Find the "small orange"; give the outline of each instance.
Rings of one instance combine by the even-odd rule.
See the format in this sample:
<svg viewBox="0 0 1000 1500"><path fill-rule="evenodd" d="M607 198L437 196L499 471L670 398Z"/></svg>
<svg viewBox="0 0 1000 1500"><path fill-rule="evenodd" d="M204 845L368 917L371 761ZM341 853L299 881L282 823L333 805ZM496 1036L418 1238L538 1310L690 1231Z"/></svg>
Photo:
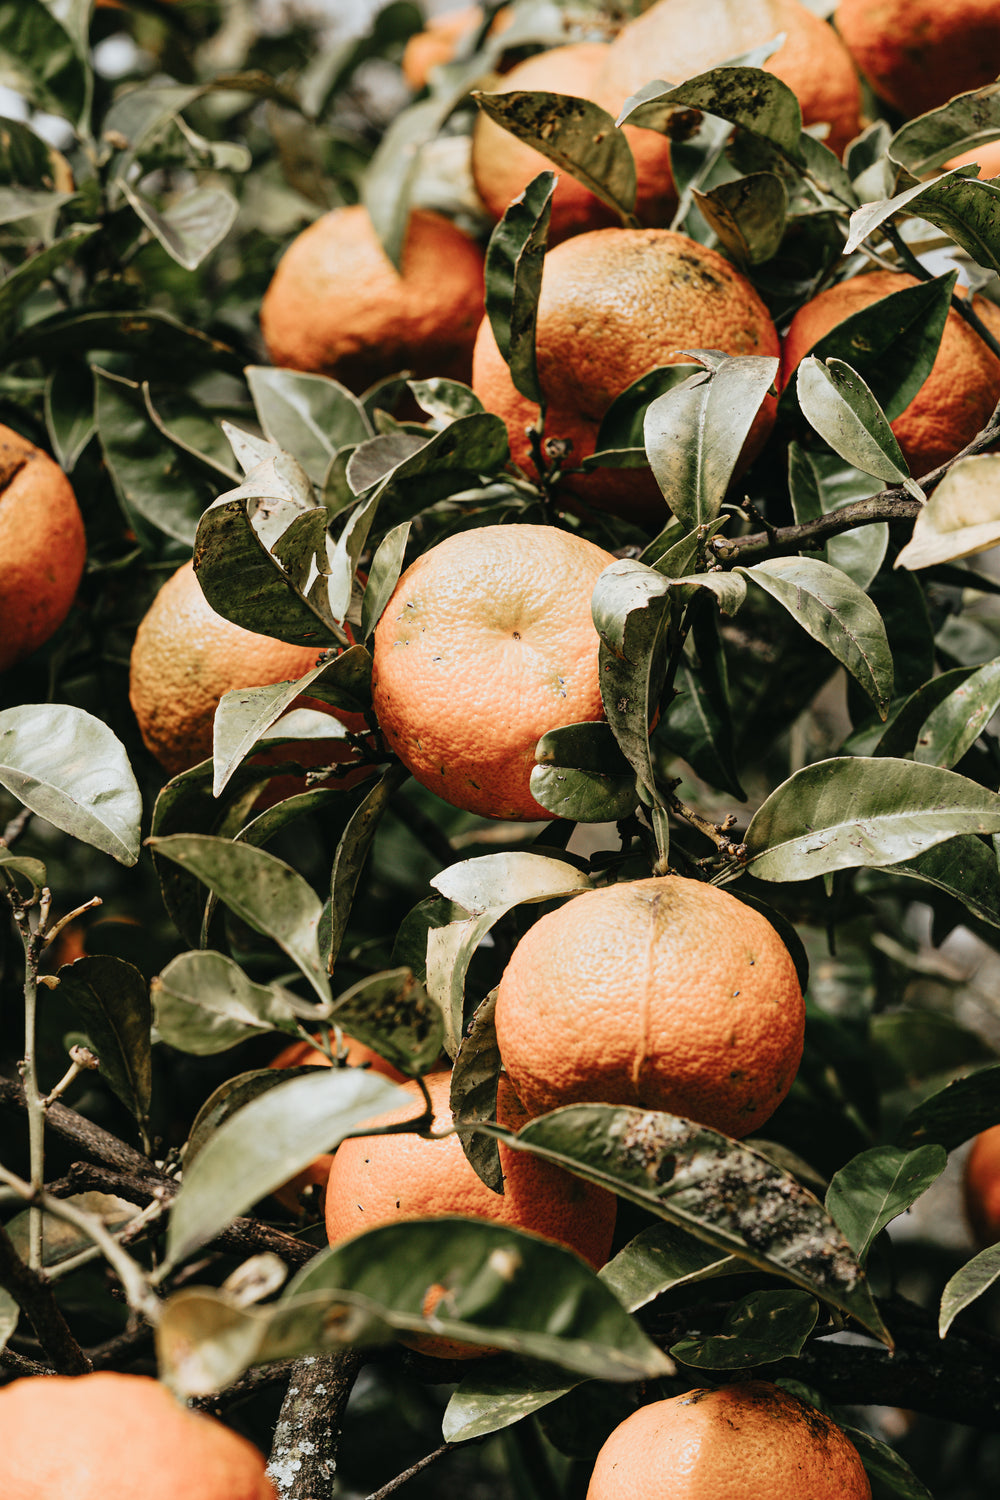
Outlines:
<svg viewBox="0 0 1000 1500"><path fill-rule="evenodd" d="M959 166L977 163L979 168L977 175L979 179L988 179L1000 176L1000 140L993 140L972 148L957 155L944 163L940 170L944 171Z"/></svg>
<svg viewBox="0 0 1000 1500"><path fill-rule="evenodd" d="M550 526L514 525L480 527L452 535L423 554L403 573L375 630L373 645L373 704L385 739L417 780L454 805L487 817L528 820L552 817L531 795L529 784L537 741L549 730L571 723L604 718L598 671L599 640L592 621L590 603L597 577L615 557L580 536Z"/></svg>
<svg viewBox="0 0 1000 1500"><path fill-rule="evenodd" d="M914 476L918 478L956 454L985 426L1000 396L1000 362L953 307L948 314L942 340L929 376L903 413L890 424ZM847 279L827 289L797 311L783 340L781 386L787 385L803 356L842 320L898 290L917 285L916 278L904 273L876 271ZM984 298L976 298L974 308L991 326L1000 315Z"/></svg>
<svg viewBox="0 0 1000 1500"><path fill-rule="evenodd" d="M908 118L942 106L951 96L992 84L1000 70L1000 10L994 0L841 0L834 15L835 26L860 70L880 97Z"/></svg>
<svg viewBox="0 0 1000 1500"><path fill-rule="evenodd" d="M985 1247L1000 1241L1000 1124L983 1131L977 1136L966 1159L964 1171L964 1198L967 1216L977 1241Z"/></svg>
<svg viewBox="0 0 1000 1500"><path fill-rule="evenodd" d="M276 1500L275 1490L266 1474L264 1457L252 1444L213 1418L186 1409L158 1382L146 1376L100 1372L73 1377L53 1376L18 1379L0 1390L0 1491L6 1500L134 1500L137 1494L148 1500Z"/></svg>
<svg viewBox="0 0 1000 1500"><path fill-rule="evenodd" d="M467 5L428 17L425 28L413 34L406 42L401 62L403 76L412 89L419 91L426 86L432 69L453 59L462 45L483 22L484 12L480 5ZM515 17L511 6L503 6L496 12L487 35L494 38L508 28Z"/></svg>
<svg viewBox="0 0 1000 1500"><path fill-rule="evenodd" d="M0 426L0 625L0 671L5 670L43 645L67 617L82 576L87 553L83 522L75 496L66 475L50 457L8 426Z"/></svg>
<svg viewBox="0 0 1000 1500"><path fill-rule="evenodd" d="M583 893L538 920L518 943L501 979L496 1008L496 1032L502 1061L519 1096L533 1115L571 1103L600 1102L669 1111L738 1138L751 1133L768 1119L789 1090L800 1061L804 1037L804 1004L794 964L778 933L762 915L722 889L698 880L668 876L617 884Z"/></svg>
<svg viewBox="0 0 1000 1500"><path fill-rule="evenodd" d="M752 1495L794 1500L871 1500L871 1488L858 1452L842 1429L821 1412L767 1381L750 1381L709 1389L697 1389L641 1407L614 1430L597 1456L586 1500L745 1500Z"/></svg>
<svg viewBox="0 0 1000 1500"><path fill-rule="evenodd" d="M366 209L359 205L334 209L319 218L292 241L279 263L263 298L260 314L261 330L273 364L328 375L357 391L406 368L418 377L439 376L468 380L472 347L484 307L484 258L480 246L449 219L421 208L411 211L399 273L387 258Z"/></svg>

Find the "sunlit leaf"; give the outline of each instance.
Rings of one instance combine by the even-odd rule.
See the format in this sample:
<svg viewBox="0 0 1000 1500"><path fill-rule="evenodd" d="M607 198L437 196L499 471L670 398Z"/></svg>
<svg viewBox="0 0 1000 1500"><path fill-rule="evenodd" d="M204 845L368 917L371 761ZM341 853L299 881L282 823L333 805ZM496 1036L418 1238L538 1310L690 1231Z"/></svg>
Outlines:
<svg viewBox="0 0 1000 1500"><path fill-rule="evenodd" d="M839 1169L832 1178L825 1199L826 1208L844 1232L863 1264L878 1233L908 1208L940 1175L947 1163L947 1154L940 1145L930 1144L910 1151L892 1145L878 1146L863 1152Z"/></svg>
<svg viewBox="0 0 1000 1500"><path fill-rule="evenodd" d="M956 1317L970 1305L989 1290L1000 1278L1000 1244L993 1244L975 1256L950 1278L942 1293L939 1316L939 1337L944 1338Z"/></svg>
<svg viewBox="0 0 1000 1500"><path fill-rule="evenodd" d="M793 160L800 159L799 142L802 130L802 115L798 100L790 88L773 74L759 68L740 65L720 67L702 73L673 88L666 87L651 96L648 89L626 102L617 123L659 128L666 107L697 109L727 121L769 142Z"/></svg>
<svg viewBox="0 0 1000 1500"><path fill-rule="evenodd" d="M322 485L332 458L341 449L364 441L374 434L359 399L339 382L325 375L268 366L250 365L245 373L264 432L269 440L295 456L317 486Z"/></svg>
<svg viewBox="0 0 1000 1500"><path fill-rule="evenodd" d="M835 358L825 362L808 355L798 366L795 379L799 403L807 420L837 454L855 467L890 484L910 484L908 467L887 419L865 382L851 367Z"/></svg>
<svg viewBox="0 0 1000 1500"><path fill-rule="evenodd" d="M1000 544L1000 455L980 454L963 459L951 468L917 515L911 538L897 556L894 566L915 570L966 557Z"/></svg>
<svg viewBox="0 0 1000 1500"><path fill-rule="evenodd" d="M927 182L919 183L888 200L864 205L852 213L850 233L843 253L850 254L889 219L902 212L915 215L943 230L981 266L1000 272L1000 217L996 211L1000 200L1000 189L989 182L965 176L969 167L958 167Z"/></svg>
<svg viewBox="0 0 1000 1500"><path fill-rule="evenodd" d="M252 1035L283 1028L297 1032L297 1017L312 1010L277 984L257 985L230 957L214 951L196 950L177 955L150 984L158 1036L167 1044L192 1054L207 1055L226 1050Z"/></svg>
<svg viewBox="0 0 1000 1500"><path fill-rule="evenodd" d="M239 211L239 205L235 197L225 189L214 187L197 187L163 209L159 209L124 179L121 186L133 209L169 255L187 270L193 271L215 250L232 228Z"/></svg>
<svg viewBox="0 0 1000 1500"><path fill-rule="evenodd" d="M891 158L915 177L923 177L952 158L1000 138L1000 85L993 83L983 88L957 95L942 106L909 120L892 136L888 149Z"/></svg>

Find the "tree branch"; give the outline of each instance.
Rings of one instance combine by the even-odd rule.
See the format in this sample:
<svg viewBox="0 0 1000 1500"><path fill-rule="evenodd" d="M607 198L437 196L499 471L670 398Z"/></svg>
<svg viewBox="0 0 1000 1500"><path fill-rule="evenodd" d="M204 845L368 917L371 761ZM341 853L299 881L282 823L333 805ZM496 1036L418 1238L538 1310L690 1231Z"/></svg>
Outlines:
<svg viewBox="0 0 1000 1500"><path fill-rule="evenodd" d="M0 1283L11 1295L30 1323L44 1352L58 1373L71 1375L91 1372L93 1366L74 1336L57 1302L52 1288L44 1272L32 1270L21 1258L5 1229L0 1224Z"/></svg>
<svg viewBox="0 0 1000 1500"><path fill-rule="evenodd" d="M361 1355L351 1348L331 1355L306 1356L294 1362L275 1432L267 1472L281 1500L324 1500L332 1491L336 1469L336 1454L344 1413L361 1361Z"/></svg>

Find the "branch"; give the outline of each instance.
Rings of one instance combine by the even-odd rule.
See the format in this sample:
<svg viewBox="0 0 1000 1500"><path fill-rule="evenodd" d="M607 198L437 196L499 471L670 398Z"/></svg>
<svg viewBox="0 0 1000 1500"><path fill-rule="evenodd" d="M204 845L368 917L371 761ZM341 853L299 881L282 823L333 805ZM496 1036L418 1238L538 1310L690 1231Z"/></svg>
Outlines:
<svg viewBox="0 0 1000 1500"><path fill-rule="evenodd" d="M53 1290L44 1272L33 1270L21 1258L5 1229L0 1225L0 1283L11 1295L32 1326L42 1348L57 1373L69 1375L89 1373L93 1365L77 1341L56 1301Z"/></svg>
<svg viewBox="0 0 1000 1500"><path fill-rule="evenodd" d="M412 1478L436 1462L460 1444L444 1443L366 1498L369 1500L385 1500Z"/></svg>
<svg viewBox="0 0 1000 1500"><path fill-rule="evenodd" d="M346 1405L361 1363L361 1355L351 1348L335 1354L303 1357L294 1363L275 1431L267 1472L277 1492L278 1500L307 1500L331 1494L336 1471L336 1452Z"/></svg>
<svg viewBox="0 0 1000 1500"><path fill-rule="evenodd" d="M124 1172L146 1177L158 1175L156 1169L146 1156L68 1107L56 1102L46 1112L46 1129L73 1146L77 1153L88 1159ZM26 1109L26 1098L21 1082L0 1076L0 1111L22 1115Z"/></svg>

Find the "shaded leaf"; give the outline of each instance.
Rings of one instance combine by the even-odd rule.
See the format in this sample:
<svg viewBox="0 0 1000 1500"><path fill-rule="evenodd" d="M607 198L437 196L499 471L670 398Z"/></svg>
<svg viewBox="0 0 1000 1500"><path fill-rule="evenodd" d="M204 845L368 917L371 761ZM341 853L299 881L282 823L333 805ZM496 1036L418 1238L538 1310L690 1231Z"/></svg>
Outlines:
<svg viewBox="0 0 1000 1500"><path fill-rule="evenodd" d="M77 357L91 350L118 352L152 361L158 376L166 366L178 368L187 376L192 366L205 366L236 375L241 374L241 360L230 346L185 325L168 313L148 308L126 312L61 312L31 323L12 340L6 356L10 363L37 357L49 365L66 355Z"/></svg>
<svg viewBox="0 0 1000 1500"><path fill-rule="evenodd" d="M651 792L655 782L649 746L649 728L665 675L668 631L671 617L671 583L657 571L630 559L622 559L605 567L598 579L592 597L592 617L601 641L599 660L601 691L606 717L623 752L643 786Z"/></svg>
<svg viewBox="0 0 1000 1500"><path fill-rule="evenodd" d="M366 782L338 840L331 873L330 894L323 908L321 933L322 953L328 972L332 972L346 931L360 877L381 819L391 800L405 780L408 773L399 763L393 763L373 782Z"/></svg>
<svg viewBox="0 0 1000 1500"><path fill-rule="evenodd" d="M54 271L72 259L97 231L97 225L74 229L60 239L40 250L15 269L9 271L0 287L0 345L6 344L24 305L29 302L36 290L48 280Z"/></svg>
<svg viewBox="0 0 1000 1500"><path fill-rule="evenodd" d="M750 174L721 184L707 192L693 191L694 201L726 251L742 266L754 266L767 262L776 254L785 233L788 195L782 179L769 171Z"/></svg>
<svg viewBox="0 0 1000 1500"><path fill-rule="evenodd" d="M61 468L69 474L96 431L94 411L94 375L88 367L67 361L51 372L46 384L45 399L46 424L54 455Z"/></svg>
<svg viewBox="0 0 1000 1500"><path fill-rule="evenodd" d="M913 214L944 231L981 266L1000 272L1000 189L988 181L967 177L968 167L958 167L927 182L919 183L890 199L863 205L852 213L849 236L843 254L850 254L888 220L901 212Z"/></svg>
<svg viewBox="0 0 1000 1500"><path fill-rule="evenodd" d="M871 1482L875 1500L887 1500L888 1496L898 1497L902 1500L935 1500L930 1491L920 1482L896 1451L864 1431L845 1425L843 1430L856 1448Z"/></svg>
<svg viewBox="0 0 1000 1500"><path fill-rule="evenodd" d="M891 873L914 877L958 899L976 917L994 927L1000 927L1000 875L995 849L971 833L947 840L913 858L894 863L891 867Z"/></svg>
<svg viewBox="0 0 1000 1500"><path fill-rule="evenodd" d="M195 271L229 233L239 212L239 204L231 193L222 188L202 186L193 189L161 210L123 179L120 185L133 209L169 255L187 270Z"/></svg>
<svg viewBox="0 0 1000 1500"><path fill-rule="evenodd" d="M942 1293L939 1315L939 1337L944 1338L956 1317L995 1284L1000 1277L1000 1244L994 1244L977 1254L949 1279Z"/></svg>
<svg viewBox="0 0 1000 1500"><path fill-rule="evenodd" d="M896 1139L903 1147L935 1142L950 1151L984 1130L1000 1122L1000 1064L981 1068L965 1077L957 1079L921 1102L902 1121L896 1133Z"/></svg>
<svg viewBox="0 0 1000 1500"><path fill-rule="evenodd" d="M440 1056L443 1042L443 1020L439 1007L431 1001L423 985L408 967L400 967L367 976L336 997L330 1019L354 1039L370 1046L382 1057L402 1072L414 1076L428 1072Z"/></svg>
<svg viewBox="0 0 1000 1500"><path fill-rule="evenodd" d="M42 0L17 0L16 4L4 7L0 14L0 80L21 90L36 107L81 124L87 106L90 90L87 65L72 37Z"/></svg>
<svg viewBox="0 0 1000 1500"><path fill-rule="evenodd" d="M871 478L841 460L838 456L821 449L810 451L793 441L789 446L788 478L790 495L795 521L800 524L833 512L848 504L871 495L874 486ZM889 530L886 522L859 526L829 539L816 556L845 573L860 589L867 590L878 573L888 547Z"/></svg>
<svg viewBox="0 0 1000 1500"><path fill-rule="evenodd" d="M456 1127L485 1119L496 1119L498 1081L502 1066L495 1030L496 988L479 1005L459 1047L452 1070L450 1096L452 1123ZM466 1158L484 1184L494 1192L502 1194L504 1181L497 1138L481 1131L460 1133L460 1139Z"/></svg>
<svg viewBox="0 0 1000 1500"><path fill-rule="evenodd" d="M391 529L381 541L373 557L362 602L361 625L361 638L367 641L374 631L395 588L402 570L411 523L406 521Z"/></svg>
<svg viewBox="0 0 1000 1500"><path fill-rule="evenodd" d="M140 971L131 964L111 955L94 955L80 958L59 970L60 992L78 1014L99 1062L101 1074L117 1096L139 1122L145 1122L149 1112L152 1087L151 1032L152 1014L146 982Z"/></svg>
<svg viewBox="0 0 1000 1500"><path fill-rule="evenodd" d="M516 390L542 407L545 399L537 375L535 343L537 312L556 176L548 171L539 174L512 202L490 236L485 262L485 308L499 351L509 368Z"/></svg>
<svg viewBox="0 0 1000 1500"><path fill-rule="evenodd" d="M940 1145L931 1144L909 1151L892 1145L878 1146L859 1154L834 1174L826 1195L825 1206L843 1231L862 1263L866 1261L871 1245L882 1230L900 1214L906 1211L941 1174L947 1163L947 1154Z"/></svg>
<svg viewBox="0 0 1000 1500"><path fill-rule="evenodd" d="M20 1307L9 1292L0 1287L0 1353L5 1348L7 1343L17 1326L20 1313Z"/></svg>
<svg viewBox="0 0 1000 1500"><path fill-rule="evenodd" d="M727 1314L720 1334L704 1338L687 1338L672 1345L670 1351L683 1365L709 1369L747 1369L786 1358L795 1358L800 1354L816 1324L819 1308L815 1298L803 1291L758 1291L736 1303Z"/></svg>

